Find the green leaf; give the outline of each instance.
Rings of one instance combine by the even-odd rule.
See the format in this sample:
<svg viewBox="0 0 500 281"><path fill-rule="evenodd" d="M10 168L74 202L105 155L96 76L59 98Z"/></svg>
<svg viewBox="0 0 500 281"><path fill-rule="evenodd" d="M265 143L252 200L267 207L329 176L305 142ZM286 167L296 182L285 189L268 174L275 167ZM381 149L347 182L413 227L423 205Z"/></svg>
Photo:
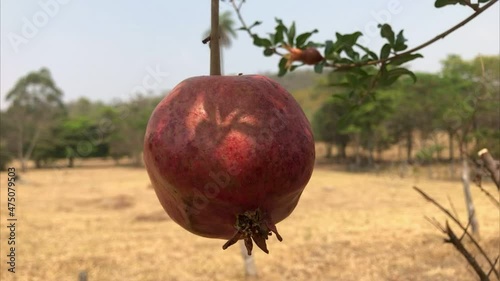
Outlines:
<svg viewBox="0 0 500 281"><path fill-rule="evenodd" d="M384 45L381 50L380 54L380 58L382 59L385 59L389 57L391 49L391 46L388 44L384 44Z"/></svg>
<svg viewBox="0 0 500 281"><path fill-rule="evenodd" d="M347 88L348 87L352 87L352 85L348 82L340 82L336 83L329 83L328 86L335 87L343 87Z"/></svg>
<svg viewBox="0 0 500 281"><path fill-rule="evenodd" d="M275 18L276 23L277 21L277 25L275 28L275 32L276 30L274 37L274 44L282 43L284 39L284 33L287 33L288 29L287 28L283 23L281 19Z"/></svg>
<svg viewBox="0 0 500 281"><path fill-rule="evenodd" d="M460 2L460 0L436 0L434 5L435 5L436 8L440 8L449 5L454 5Z"/></svg>
<svg viewBox="0 0 500 281"><path fill-rule="evenodd" d="M250 29L254 27L262 24L262 21L255 21L252 25L247 28Z"/></svg>
<svg viewBox="0 0 500 281"><path fill-rule="evenodd" d="M254 35L253 38L254 39L253 44L260 47L268 47L272 46L272 44L270 40L265 38L261 38L256 35Z"/></svg>
<svg viewBox="0 0 500 281"><path fill-rule="evenodd" d="M285 30L286 33L288 29L287 28L283 23L281 19L275 18L275 22L276 21L278 25L277 27L283 27Z"/></svg>
<svg viewBox="0 0 500 281"><path fill-rule="evenodd" d="M368 75L368 73L361 67L351 67L353 68L348 68L342 71L342 72L354 74L357 76L359 76L363 77Z"/></svg>
<svg viewBox="0 0 500 281"><path fill-rule="evenodd" d="M397 66L405 63L418 58L422 58L423 56L420 54L405 54L407 55L397 56L390 60L389 64L395 66Z"/></svg>
<svg viewBox="0 0 500 281"><path fill-rule="evenodd" d="M349 99L346 96L340 93L336 93L338 94L333 94L332 97L334 99L338 99L343 101L347 101ZM348 83L344 83L344 84L349 85Z"/></svg>
<svg viewBox="0 0 500 281"><path fill-rule="evenodd" d="M322 48L326 47L325 46L325 44L313 42L311 41L310 41L304 46L307 47Z"/></svg>
<svg viewBox="0 0 500 281"><path fill-rule="evenodd" d="M403 30L401 30L398 34L396 38L396 40L394 46L394 50L397 51L402 51L406 49L407 49L407 45L404 43L407 41L404 36L403 34Z"/></svg>
<svg viewBox="0 0 500 281"><path fill-rule="evenodd" d="M288 43L290 46L294 46L294 41L296 33L295 21L294 23L293 21L287 34Z"/></svg>
<svg viewBox="0 0 500 281"><path fill-rule="evenodd" d="M264 56L272 56L274 53L274 49L270 48L266 48L263 52Z"/></svg>
<svg viewBox="0 0 500 281"><path fill-rule="evenodd" d="M343 34L336 33L337 40L337 44L343 48L346 48L351 47L355 45L359 37L363 35L362 34L361 32L353 32L355 33L342 35Z"/></svg>
<svg viewBox="0 0 500 281"><path fill-rule="evenodd" d="M312 30L314 31L304 33L298 36L297 35L296 42L296 47L299 48L303 47L304 44L311 35L318 32L318 30L316 29Z"/></svg>
<svg viewBox="0 0 500 281"><path fill-rule="evenodd" d="M411 77L414 83L416 82L417 78L415 74L411 71L405 68L396 68L388 71L383 75L383 81L381 81L384 86L388 86L392 84L400 77L404 75L407 75Z"/></svg>
<svg viewBox="0 0 500 281"><path fill-rule="evenodd" d="M350 48L345 48L344 50L348 57L352 59L354 60L352 61L359 61L359 53L355 52L352 47L348 47Z"/></svg>
<svg viewBox="0 0 500 281"><path fill-rule="evenodd" d="M325 43L324 56L325 58L329 57L329 56L334 50L334 45L332 40L327 40Z"/></svg>
<svg viewBox="0 0 500 281"><path fill-rule="evenodd" d="M350 64L355 63L352 60L344 57L345 58L341 58L336 61L337 62L341 64Z"/></svg>
<svg viewBox="0 0 500 281"><path fill-rule="evenodd" d="M275 44L282 43L284 38L284 35L282 35L286 32L286 28L282 26L277 26L276 28L276 32L274 36L274 42Z"/></svg>
<svg viewBox="0 0 500 281"><path fill-rule="evenodd" d="M392 47L394 45L395 37L394 33L391 26L388 24L384 24L378 27L382 28L381 29L381 33L380 33L382 37L387 39Z"/></svg>
<svg viewBox="0 0 500 281"><path fill-rule="evenodd" d="M323 61L319 63L314 66L314 71L317 73L321 73L323 72L324 64L325 62Z"/></svg>
<svg viewBox="0 0 500 281"><path fill-rule="evenodd" d="M277 43L275 39L275 34L271 33L268 33L269 37L269 39L275 46Z"/></svg>
<svg viewBox="0 0 500 281"><path fill-rule="evenodd" d="M286 64L288 60L286 58L282 58L279 63L279 71L278 76L280 77L284 76L287 72Z"/></svg>
<svg viewBox="0 0 500 281"><path fill-rule="evenodd" d="M378 56L372 51L366 47L363 46L359 44L357 44L355 45L361 49L366 52L369 57L374 60L378 60Z"/></svg>

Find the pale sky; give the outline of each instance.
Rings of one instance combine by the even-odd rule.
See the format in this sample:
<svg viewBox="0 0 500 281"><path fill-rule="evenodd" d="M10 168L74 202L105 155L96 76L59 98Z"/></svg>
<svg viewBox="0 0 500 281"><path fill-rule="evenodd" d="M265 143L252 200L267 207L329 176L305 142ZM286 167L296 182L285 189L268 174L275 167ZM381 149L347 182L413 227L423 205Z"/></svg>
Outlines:
<svg viewBox="0 0 500 281"><path fill-rule="evenodd" d="M210 1L123 0L119 1L85 0L1 0L1 38L0 88L2 108L5 108L4 96L14 85L19 77L44 66L49 68L57 84L64 92L65 101L75 100L82 96L95 100L110 101L114 99L128 99L134 91L143 87L156 93L170 89L185 78L209 74L209 49L201 43L202 35L209 27ZM457 23L472 13L471 9L459 5L438 9L433 7L434 0L381 0L349 1L319 0L248 0L241 11L248 24L260 19L264 23L254 30L263 35L274 30L274 17L282 18L287 25L294 19L299 33L317 28L321 31L312 38L318 41L334 38L335 32L350 33L359 30L365 34L363 41L378 51L382 43L375 27L377 20L390 23L396 31L404 29L410 48L424 42ZM478 54L495 55L500 53L499 39L500 27L499 3L456 32L421 51L425 58L411 63L412 70L435 72L439 70L441 60L451 53L456 53L469 60ZM243 73L247 74L276 71L279 57L264 57L260 48L254 47L248 35L240 31L232 46L224 52L224 69L226 73ZM228 3L220 2L221 10L231 10Z"/></svg>

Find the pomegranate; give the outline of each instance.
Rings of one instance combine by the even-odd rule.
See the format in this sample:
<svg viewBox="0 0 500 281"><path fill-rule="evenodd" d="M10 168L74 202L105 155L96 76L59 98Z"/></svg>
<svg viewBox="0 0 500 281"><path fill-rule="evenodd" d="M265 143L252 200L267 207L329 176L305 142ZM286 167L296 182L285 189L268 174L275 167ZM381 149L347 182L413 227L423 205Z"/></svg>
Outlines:
<svg viewBox="0 0 500 281"><path fill-rule="evenodd" d="M268 78L257 75L237 76L203 76L186 79L174 88L156 107L149 120L144 141L144 162L152 184L160 202L172 220L190 232L204 237L228 239L222 248L225 249L243 238L250 255L253 247L252 239L260 249L268 253L266 241L273 232L281 240L275 225L290 215L296 206L303 190L311 176L315 157L314 142L309 122L293 97L280 85Z"/></svg>

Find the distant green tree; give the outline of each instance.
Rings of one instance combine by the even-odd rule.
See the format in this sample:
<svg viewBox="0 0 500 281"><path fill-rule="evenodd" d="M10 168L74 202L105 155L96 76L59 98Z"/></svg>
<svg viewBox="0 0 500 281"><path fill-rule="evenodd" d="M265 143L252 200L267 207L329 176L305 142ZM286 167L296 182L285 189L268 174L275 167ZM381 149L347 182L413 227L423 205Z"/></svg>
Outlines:
<svg viewBox="0 0 500 281"><path fill-rule="evenodd" d="M500 58L496 56L479 56L467 62L457 55L450 55L442 62L443 66L441 73L441 83L440 88L445 89L442 93L437 92L435 103L441 107L440 118L434 118L437 122L436 127L447 132L449 141L449 160L454 161L455 142L460 143L459 151L466 153L468 144L472 144L475 151L486 146L495 155L500 155L500 145L498 141L500 122L498 110L500 106L500 70Z"/></svg>
<svg viewBox="0 0 500 281"><path fill-rule="evenodd" d="M15 158L17 152L18 146L16 143L17 138L16 127L15 119L5 111L0 111L0 133L1 155L2 159L0 159L2 163L6 164Z"/></svg>
<svg viewBox="0 0 500 281"><path fill-rule="evenodd" d="M136 94L130 101L116 105L117 108L121 108L123 112L111 111L107 111L115 128L110 136L110 155L116 160L120 158L121 156L126 155L132 158L134 164L137 166L141 165L142 158L141 155L143 147L145 131L150 117L153 110L163 97L159 96L146 95L142 94Z"/></svg>
<svg viewBox="0 0 500 281"><path fill-rule="evenodd" d="M103 103L99 101L92 101L85 97L81 97L75 101L69 102L66 105L69 117L86 116L90 118L94 122L98 122L102 117L102 113L108 106Z"/></svg>
<svg viewBox="0 0 500 281"><path fill-rule="evenodd" d="M64 151L64 157L68 159L68 167L74 167L74 160L77 158L100 157L104 157L108 155L109 146L106 140L107 135L102 132L96 123L92 121L89 117L83 116L77 116L79 117L67 118L59 129L58 135L62 142L57 151Z"/></svg>
<svg viewBox="0 0 500 281"><path fill-rule="evenodd" d="M0 171L2 171L6 170L7 166L13 158L9 150L7 149L5 141L0 139Z"/></svg>
<svg viewBox="0 0 500 281"><path fill-rule="evenodd" d="M134 117L129 115L129 110L128 105L124 104L118 105L115 104L114 106L109 105L102 107L99 114L102 125L101 126L103 131L104 131L108 134L107 139L107 143L109 147L108 155L118 164L120 159L127 156L131 156L129 148L127 145L128 139L124 132L126 123L124 123L126 118L132 118ZM125 117L120 115L124 112L120 111L122 110L126 113Z"/></svg>
<svg viewBox="0 0 500 281"><path fill-rule="evenodd" d="M435 101L439 100L437 92L442 91L441 85L442 85L441 79L438 75L429 73L415 73L419 83L414 83L409 79L403 79L394 85L390 90L391 95L394 100L394 113L389 117L388 126L395 140L400 141L404 141L406 145L406 161L411 163L413 160L413 155L415 139L415 134L418 132L425 136L431 135L435 128L435 121L438 116L440 105Z"/></svg>
<svg viewBox="0 0 500 281"><path fill-rule="evenodd" d="M25 76L20 78L12 89L7 94L6 99L10 104L7 113L15 119L17 124L16 131L17 155L21 163L21 170L26 170L26 162L31 156L36 146L38 141L43 135L49 133L52 125L52 121L57 117L65 114L64 107L62 100L63 93L56 85L48 69L43 68L38 71L30 72Z"/></svg>
<svg viewBox="0 0 500 281"><path fill-rule="evenodd" d="M479 56L469 62L456 55L452 55L443 61L442 75L449 83L450 92L458 97L452 104L448 106L443 119L455 127L455 137L459 145L460 157L462 161L462 179L464 194L466 199L469 221L473 234L479 234L478 223L470 189L470 170L467 155L477 154L478 149L485 147L497 153L500 146L498 142L500 122L498 110L500 106L500 93L499 89L500 83L500 61L498 56L486 57ZM472 152L470 144L472 144Z"/></svg>
<svg viewBox="0 0 500 281"><path fill-rule="evenodd" d="M337 144L338 150L338 158L344 159L347 157L346 152L346 148L350 140L348 133L343 133L339 125L340 119L346 112L347 108L342 106L342 103L333 99L331 99L324 103L321 107L313 116L312 125L316 140L326 142L326 158L331 158L332 146Z"/></svg>
<svg viewBox="0 0 500 281"><path fill-rule="evenodd" d="M369 154L368 156L369 164L373 164L373 154L377 147L380 151L383 147L382 142L387 140L378 137L378 133L382 131L382 126L392 112L392 97L386 95L382 92L373 93L374 99L350 106L348 114L342 117L341 126L343 127L342 132L349 133L354 143L355 162L358 167L361 165L361 147L367 150Z"/></svg>

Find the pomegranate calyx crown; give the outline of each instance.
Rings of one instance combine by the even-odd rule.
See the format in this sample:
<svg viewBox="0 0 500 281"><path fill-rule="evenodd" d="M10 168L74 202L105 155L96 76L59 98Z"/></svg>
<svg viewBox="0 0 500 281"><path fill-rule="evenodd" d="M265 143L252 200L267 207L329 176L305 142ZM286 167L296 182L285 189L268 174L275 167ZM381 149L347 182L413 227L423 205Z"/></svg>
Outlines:
<svg viewBox="0 0 500 281"><path fill-rule="evenodd" d="M267 247L266 241L270 235L274 232L279 242L283 240L277 231L276 227L259 208L253 211L246 211L245 213L237 215L235 227L236 231L232 238L227 241L223 246L224 250L238 241L238 240L243 239L249 256L251 255L253 247L253 242L263 251L268 254L269 254Z"/></svg>

